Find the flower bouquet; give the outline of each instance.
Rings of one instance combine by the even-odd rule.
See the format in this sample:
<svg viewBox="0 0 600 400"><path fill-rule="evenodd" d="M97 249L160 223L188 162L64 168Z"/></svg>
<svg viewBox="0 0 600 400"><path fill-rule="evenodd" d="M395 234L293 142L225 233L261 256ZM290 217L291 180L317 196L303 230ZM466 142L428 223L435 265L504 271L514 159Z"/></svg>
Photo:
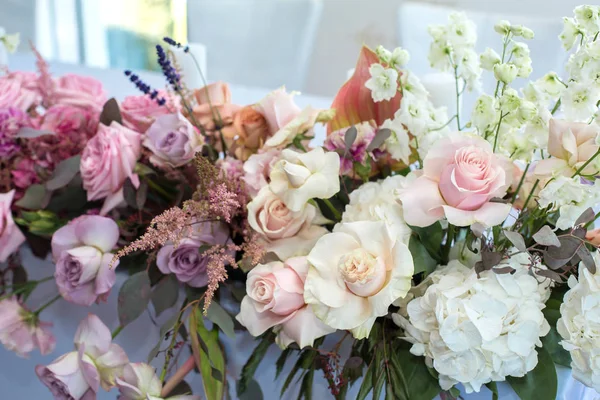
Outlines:
<svg viewBox="0 0 600 400"><path fill-rule="evenodd" d="M42 311L58 299L88 307L107 300L120 272L129 276L118 290L118 326L109 328L93 313L83 320L75 333L73 351L34 371L57 399L94 399L98 390L117 388L120 399L195 398L184 378L195 370L201 374L204 399L220 399L234 392L240 397L261 398L261 390L254 377L269 348L275 343L282 350L276 362L277 376L289 359L294 365L284 381L281 398L297 378L300 398L310 399L315 376L324 377L334 398L344 398L352 386L357 398L431 399L438 395L447 399L488 388L497 395L496 382L507 381L522 399L557 397L556 364L570 366L576 379L600 392L600 274L597 270L600 234L592 229L597 218L593 208L600 202L600 72L600 7L580 5L565 22L560 39L570 55L563 78L552 71L515 89L516 78L527 79L533 70L526 41L534 38L532 30L502 20L494 27L503 50L475 53L475 25L462 13L452 13L446 25L431 26L431 66L455 75L457 104L464 90L479 92L482 73L492 73L497 83L493 94L480 94L470 115L433 106L417 75L405 68L410 56L404 49L362 48L353 76L342 86L329 110L298 107L283 87L247 106L232 104L228 85L218 82L199 88L185 87L175 53L193 58L182 45L166 38L167 48L157 44L158 61L168 83L163 91L149 86L136 74L126 70L126 77L144 93L119 102L106 96L100 83L80 75L56 78L38 54L38 73L9 72L0 78L0 187L0 343L23 357L37 348L43 355L53 351L55 339ZM153 316L170 315L160 329L162 338L145 361L131 360L117 343L119 332L149 308ZM240 376L229 376L223 342L245 330L258 340ZM17 249L26 242L38 257L52 257L56 271L46 279L28 280ZM35 308L27 304L32 291L49 280L56 285L58 296ZM316 144L314 127L326 124L327 138ZM179 365L181 349L189 349L191 356Z"/></svg>

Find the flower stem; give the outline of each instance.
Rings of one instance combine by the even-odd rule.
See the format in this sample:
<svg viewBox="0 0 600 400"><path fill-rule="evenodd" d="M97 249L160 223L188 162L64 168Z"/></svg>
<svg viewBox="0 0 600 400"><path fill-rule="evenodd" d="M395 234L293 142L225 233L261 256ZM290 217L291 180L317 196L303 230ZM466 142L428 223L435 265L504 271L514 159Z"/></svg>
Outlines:
<svg viewBox="0 0 600 400"><path fill-rule="evenodd" d="M494 153L496 150L499 133L500 127L501 126L502 120L508 113L504 114L500 111L500 116L496 130L494 141L493 150Z"/></svg>
<svg viewBox="0 0 600 400"><path fill-rule="evenodd" d="M523 206L522 210L525 211L526 208L534 193L534 192L538 185L540 181L541 180L537 179L533 186L531 191L528 196Z"/></svg>
<svg viewBox="0 0 600 400"><path fill-rule="evenodd" d="M459 82L458 71L457 73L458 66L456 65L455 64L454 69L455 84L456 96L456 112L457 130L461 131L460 116L460 99L461 93L459 89Z"/></svg>
<svg viewBox="0 0 600 400"><path fill-rule="evenodd" d="M572 176L573 177L575 177L581 173L600 153L600 147L592 157L591 157L579 168L577 170Z"/></svg>
<svg viewBox="0 0 600 400"><path fill-rule="evenodd" d="M327 206L334 216L334 218L338 221L342 220L341 219L341 214L333 205L330 201L329 199L323 199L323 201Z"/></svg>
<svg viewBox="0 0 600 400"><path fill-rule="evenodd" d="M448 229L446 241L444 248L444 260L448 261L449 255L455 236L456 233L455 226L451 224L448 224Z"/></svg>
<svg viewBox="0 0 600 400"><path fill-rule="evenodd" d="M517 187L512 197L511 202L512 203L514 203L518 194L518 193L522 186L526 177L526 175L530 167L531 163L528 163L524 171Z"/></svg>
<svg viewBox="0 0 600 400"><path fill-rule="evenodd" d="M176 339L178 335L180 324L181 326L183 314L188 305L188 300L186 299L182 305L177 319L173 327L172 335L170 344L165 354L165 361L160 377L160 381L164 383L169 365L171 359L172 351L176 343Z"/></svg>
<svg viewBox="0 0 600 400"><path fill-rule="evenodd" d="M551 115L554 115L559 108L561 104L561 98L559 98L551 111Z"/></svg>
<svg viewBox="0 0 600 400"><path fill-rule="evenodd" d="M159 193L164 197L167 199L171 200L171 195L169 195L169 193L160 186L154 182L150 179L147 179L147 182L150 187Z"/></svg>
<svg viewBox="0 0 600 400"><path fill-rule="evenodd" d="M113 340L114 339L115 339L118 334L123 330L124 326L119 325L114 331L113 331L111 336Z"/></svg>
<svg viewBox="0 0 600 400"><path fill-rule="evenodd" d="M58 300L62 298L63 297L59 294L57 295L46 303L42 305L39 309L34 312L34 313L36 316L38 315L45 309L51 305Z"/></svg>
<svg viewBox="0 0 600 400"><path fill-rule="evenodd" d="M193 370L196 363L193 355L191 355L185 362L173 375L166 383L163 388L161 392L161 397L165 398L187 375L187 374Z"/></svg>

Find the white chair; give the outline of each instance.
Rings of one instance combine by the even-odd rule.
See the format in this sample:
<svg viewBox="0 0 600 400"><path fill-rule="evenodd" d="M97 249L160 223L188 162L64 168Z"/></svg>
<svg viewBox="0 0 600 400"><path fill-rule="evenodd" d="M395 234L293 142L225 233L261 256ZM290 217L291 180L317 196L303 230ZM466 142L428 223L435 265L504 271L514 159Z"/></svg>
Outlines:
<svg viewBox="0 0 600 400"><path fill-rule="evenodd" d="M275 88L284 84L291 89L299 90L303 88L316 32L322 9L322 0L217 0L188 0L188 41L203 43L207 48L208 68L211 80L223 80L237 84Z"/></svg>
<svg viewBox="0 0 600 400"><path fill-rule="evenodd" d="M501 53L502 47L502 37L493 30L494 24L500 20L507 20L516 25L520 24L526 26L534 31L536 37L532 40L525 40L517 37L517 41L523 41L529 46L534 70L529 79L536 79L551 70L561 73L568 54L562 49L558 36L562 30L562 19L558 17L540 17L532 15L516 15L504 14L494 11L490 12L465 10L467 16L476 23L478 37L476 49L480 54L487 46ZM431 70L427 57L429 46L432 40L427 31L427 26L431 24L446 24L448 16L451 12L462 10L458 8L409 1L400 5L398 12L398 33L400 45L409 50L411 54L410 69L421 75ZM484 71L483 88L486 93L493 93L495 82L491 72ZM470 112L476 95L466 94L464 112ZM516 80L512 86L518 88L523 84L525 80Z"/></svg>

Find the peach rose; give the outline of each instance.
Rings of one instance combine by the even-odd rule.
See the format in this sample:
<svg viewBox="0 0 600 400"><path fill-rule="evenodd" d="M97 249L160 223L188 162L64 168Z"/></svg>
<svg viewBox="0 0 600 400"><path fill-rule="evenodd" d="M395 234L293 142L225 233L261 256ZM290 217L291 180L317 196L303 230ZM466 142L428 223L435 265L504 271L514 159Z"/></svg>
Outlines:
<svg viewBox="0 0 600 400"><path fill-rule="evenodd" d="M265 117L252 106L246 106L237 112L234 118L233 124L240 138L241 145L246 148L253 150L261 148L269 134L268 126Z"/></svg>
<svg viewBox="0 0 600 400"><path fill-rule="evenodd" d="M248 205L248 221L253 230L261 234L264 241L266 250L274 253L282 260L295 256L308 254L318 239L325 234L328 230L318 225L328 222L314 205L307 204L299 211L294 212L287 208L280 198L279 199L266 185Z"/></svg>
<svg viewBox="0 0 600 400"><path fill-rule="evenodd" d="M541 176L554 176L558 175L571 176L587 161L598 151L599 147L596 143L596 139L600 132L600 126L594 124L590 124L553 119L549 122L549 129L548 152L554 157L542 160L536 165L535 174ZM583 176L598 173L598 167L590 162L582 172Z"/></svg>
<svg viewBox="0 0 600 400"><path fill-rule="evenodd" d="M259 336L271 327L280 326L276 340L281 347L286 347L295 341L300 347L310 346L315 339L335 331L316 318L311 307L305 304L303 295L305 282L309 267L306 257L289 258L285 263L279 262L272 262L264 265L260 264L250 271L246 283L247 294L242 301L240 312L235 318L254 336Z"/></svg>
<svg viewBox="0 0 600 400"><path fill-rule="evenodd" d="M199 89L194 90L193 94L197 104L193 106L192 113L195 120L204 127L209 134L214 134L219 127L223 135L230 146L237 134L233 124L235 114L239 111L241 107L237 105L231 104L231 95L229 87L226 83L220 82L216 82Z"/></svg>
<svg viewBox="0 0 600 400"><path fill-rule="evenodd" d="M491 202L490 199L503 197L512 180L512 171L507 172L505 159L493 153L491 145L481 137L453 134L441 140L429 151L425 159L422 174L408 187L399 191L399 198L403 205L405 219L408 224L421 227L428 226L445 217L449 223L458 226L468 226L476 222L489 226L501 224L509 213L511 205L497 202Z"/></svg>

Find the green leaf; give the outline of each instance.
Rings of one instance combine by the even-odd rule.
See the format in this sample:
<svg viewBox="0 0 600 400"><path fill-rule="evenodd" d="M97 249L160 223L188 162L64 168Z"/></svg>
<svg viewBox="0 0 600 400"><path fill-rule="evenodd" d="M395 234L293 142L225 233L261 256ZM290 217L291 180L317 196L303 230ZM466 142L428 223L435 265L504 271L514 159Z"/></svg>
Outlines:
<svg viewBox="0 0 600 400"><path fill-rule="evenodd" d="M558 333L556 329L556 322L560 317L559 304L556 309L550 307L553 302L551 298L547 303L547 307L543 311L544 314L550 326L550 330L548 334L541 339L543 346L549 353L554 363L570 368L571 360L570 353L563 348L559 343L563 339Z"/></svg>
<svg viewBox="0 0 600 400"><path fill-rule="evenodd" d="M419 237L422 243L425 247L431 256L437 261L441 261L441 246L444 234L444 232L439 222L437 222L425 228L410 226L410 227Z"/></svg>
<svg viewBox="0 0 600 400"><path fill-rule="evenodd" d="M123 188L123 193L125 201L129 207L136 209L138 208L137 202L137 198L136 189L133 184L131 180L128 178L124 181Z"/></svg>
<svg viewBox="0 0 600 400"><path fill-rule="evenodd" d="M139 211L143 209L147 199L148 189L148 184L146 181L142 181L136 193L136 207Z"/></svg>
<svg viewBox="0 0 600 400"><path fill-rule="evenodd" d="M489 382L491 383L487 383L486 386L492 393L492 400L498 400L498 392L497 383L495 382Z"/></svg>
<svg viewBox="0 0 600 400"><path fill-rule="evenodd" d="M207 330L204 324L201 312L199 308L195 308L190 317L190 332L192 339L192 346L195 358L201 374L205 396L206 400L222 400L224 389L225 363L225 359L220 345L218 339L218 329Z"/></svg>
<svg viewBox="0 0 600 400"><path fill-rule="evenodd" d="M147 307L150 300L151 292L150 281L146 271L142 271L133 275L127 279L120 289L118 297L118 313L120 326L125 326L139 317Z"/></svg>
<svg viewBox="0 0 600 400"><path fill-rule="evenodd" d="M373 360L367 369L365 374L356 399L359 400L364 400L373 387L373 378L374 362Z"/></svg>
<svg viewBox="0 0 600 400"><path fill-rule="evenodd" d="M552 399L556 399L558 385L556 369L551 357L545 347L537 348L538 354L538 362L537 366L523 377L519 378L511 377L507 377L507 382L511 385L513 389L522 400Z"/></svg>
<svg viewBox="0 0 600 400"><path fill-rule="evenodd" d="M372 383L373 387L373 399L378 399L381 397L381 393L387 377L382 364L382 358L380 355L375 357L375 365L373 371Z"/></svg>
<svg viewBox="0 0 600 400"><path fill-rule="evenodd" d="M247 389L249 383L253 378L256 371L260 363L264 357L268 349L274 341L274 334L269 331L262 338L260 342L254 350L246 363L242 369L241 375L237 385L237 392L239 398Z"/></svg>
<svg viewBox="0 0 600 400"><path fill-rule="evenodd" d="M169 397L173 397L179 395L189 395L193 393L193 392L190 386L187 382L183 381L182 381L170 392L169 393Z"/></svg>
<svg viewBox="0 0 600 400"><path fill-rule="evenodd" d="M310 369L305 374L302 380L299 393L298 400L304 399L305 400L312 400L312 389L314 377L314 369Z"/></svg>
<svg viewBox="0 0 600 400"><path fill-rule="evenodd" d="M243 394L239 396L239 400L263 400L264 396L262 390L260 386L256 380L252 379L248 383L246 390Z"/></svg>
<svg viewBox="0 0 600 400"><path fill-rule="evenodd" d="M174 275L166 275L154 288L151 295L151 300L157 316L167 309L173 307L177 302L179 291L179 285L177 280Z"/></svg>
<svg viewBox="0 0 600 400"><path fill-rule="evenodd" d="M177 321L179 313L177 312L170 317L160 328L160 335L158 343L155 346L149 353L147 363L150 363L156 356L160 350L161 345L167 333L168 332L173 329ZM173 334L177 334L175 331Z"/></svg>
<svg viewBox="0 0 600 400"><path fill-rule="evenodd" d="M313 350L307 349L302 351L296 362L285 381L281 393L281 398L287 390L290 384L297 373L301 368L306 369L310 367L313 363L315 358L318 353Z"/></svg>
<svg viewBox="0 0 600 400"><path fill-rule="evenodd" d="M81 155L76 155L60 162L56 167L50 179L45 184L47 190L52 191L59 189L69 184L77 174L80 170Z"/></svg>
<svg viewBox="0 0 600 400"><path fill-rule="evenodd" d="M414 400L430 400L436 397L441 390L437 381L429 372L423 357L416 357L409 352L409 344L398 341L389 354L391 365L392 377L395 373L400 377L399 382L406 386L404 390L407 399Z"/></svg>
<svg viewBox="0 0 600 400"><path fill-rule="evenodd" d="M409 249L412 255L414 264L414 274L424 272L426 276L435 270L437 264L437 260L433 259L427 250L418 237L413 235L410 239L409 245Z"/></svg>
<svg viewBox="0 0 600 400"><path fill-rule="evenodd" d="M207 318L215 324L219 326L224 333L230 338L235 339L234 322L230 314L221 306L215 301L212 301L207 311Z"/></svg>
<svg viewBox="0 0 600 400"><path fill-rule="evenodd" d="M44 185L38 184L34 184L29 186L25 192L23 197L14 203L19 207L32 210L36 210L45 208L48 204L50 199L50 193L48 193Z"/></svg>
<svg viewBox="0 0 600 400"><path fill-rule="evenodd" d="M276 362L276 374L275 378L276 380L279 376L285 365L287 358L292 351L293 350L289 347L284 350L281 353Z"/></svg>

